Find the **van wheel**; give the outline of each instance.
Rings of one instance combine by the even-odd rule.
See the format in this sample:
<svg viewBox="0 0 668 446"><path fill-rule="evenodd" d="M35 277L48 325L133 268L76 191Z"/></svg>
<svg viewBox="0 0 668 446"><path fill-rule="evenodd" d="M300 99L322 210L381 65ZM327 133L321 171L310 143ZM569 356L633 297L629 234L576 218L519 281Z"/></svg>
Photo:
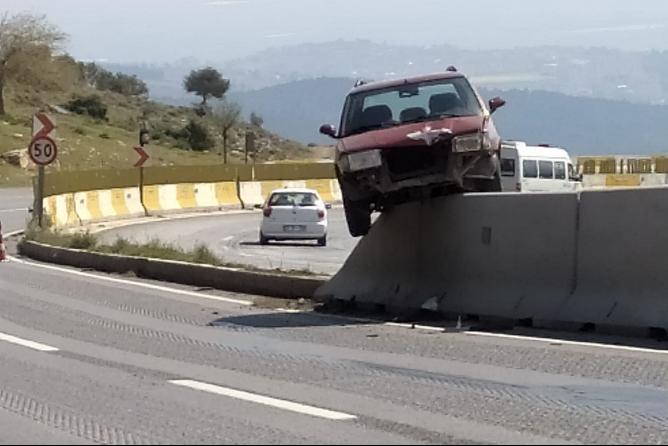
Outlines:
<svg viewBox="0 0 668 446"><path fill-rule="evenodd" d="M317 242L318 246L324 247L327 246L327 236L323 236L323 237L318 239Z"/></svg>
<svg viewBox="0 0 668 446"><path fill-rule="evenodd" d="M354 237L360 237L368 234L371 224L371 214L368 203L365 201L353 201L344 199L343 201L346 218L350 234Z"/></svg>
<svg viewBox="0 0 668 446"><path fill-rule="evenodd" d="M270 240L261 233L260 234L259 241L261 245L268 245L269 241Z"/></svg>

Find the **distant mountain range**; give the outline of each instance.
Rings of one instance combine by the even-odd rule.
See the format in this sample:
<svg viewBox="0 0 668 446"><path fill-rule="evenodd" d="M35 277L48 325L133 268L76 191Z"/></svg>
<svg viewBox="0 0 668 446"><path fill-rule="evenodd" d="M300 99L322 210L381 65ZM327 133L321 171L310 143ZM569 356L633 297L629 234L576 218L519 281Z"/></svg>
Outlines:
<svg viewBox="0 0 668 446"><path fill-rule="evenodd" d="M245 91L324 76L376 80L444 70L448 65L454 65L471 77L478 86L504 90L515 89L544 90L585 97L626 100L631 102L660 104L668 102L668 52L632 52L603 48L539 47L496 50L473 50L444 45L425 47L382 44L361 40L306 44L269 49L241 59L226 61L201 61L190 59L162 65L138 65L104 64L109 69L138 75L147 82L154 98L183 102L189 100L182 87L183 77L192 69L211 64L232 80L233 90Z"/></svg>
<svg viewBox="0 0 668 446"><path fill-rule="evenodd" d="M147 82L153 99L176 105L189 105L199 100L184 93L182 85L183 78L191 69L211 64L232 80L231 98L243 105L246 115L253 111L262 115L269 129L303 142L327 143L316 131L321 123L338 121L342 101L356 79L376 80L444 70L451 63L468 75L486 96L501 95L508 99L508 105L495 116L504 137L565 146L577 153L656 153L668 151L668 73L668 52L630 52L601 48L536 47L501 50L472 50L443 45L426 47L380 44L367 41L337 41L269 49L243 59L205 63L192 59L161 65L104 65L109 69L137 75Z"/></svg>
<svg viewBox="0 0 668 446"><path fill-rule="evenodd" d="M523 140L532 143L547 143L568 148L574 154L611 154L616 153L651 154L668 152L668 106L643 104L571 96L558 93L542 91L513 90L484 89L480 92L486 99L500 94L508 103L493 116L504 139ZM319 126L324 123L338 124L343 100L353 85L354 79L338 78L321 78L294 82L247 92L237 92L231 97L242 105L246 113L255 112L263 117L267 128L280 134L307 143L333 143L318 133Z"/></svg>

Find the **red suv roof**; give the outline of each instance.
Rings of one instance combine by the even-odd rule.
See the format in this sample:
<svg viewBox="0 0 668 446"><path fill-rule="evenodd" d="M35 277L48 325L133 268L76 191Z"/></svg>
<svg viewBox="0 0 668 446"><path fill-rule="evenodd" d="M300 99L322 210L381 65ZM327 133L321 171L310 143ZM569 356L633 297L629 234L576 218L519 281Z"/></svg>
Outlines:
<svg viewBox="0 0 668 446"><path fill-rule="evenodd" d="M367 83L352 89L350 93L351 94L399 86L407 83L409 84L433 81L463 77L466 77L462 74L457 72L441 72L439 73L403 78L391 80Z"/></svg>

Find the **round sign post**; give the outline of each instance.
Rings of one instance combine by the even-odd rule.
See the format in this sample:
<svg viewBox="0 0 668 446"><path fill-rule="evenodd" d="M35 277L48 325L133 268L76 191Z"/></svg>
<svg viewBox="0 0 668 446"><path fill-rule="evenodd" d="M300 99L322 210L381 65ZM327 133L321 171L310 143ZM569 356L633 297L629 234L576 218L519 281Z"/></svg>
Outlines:
<svg viewBox="0 0 668 446"><path fill-rule="evenodd" d="M57 157L57 146L54 140L50 136L38 135L34 137L29 146L28 153L30 158L38 167L37 190L35 200L35 209L38 226L43 227L43 204L45 173L45 167L55 161Z"/></svg>
<svg viewBox="0 0 668 446"><path fill-rule="evenodd" d="M54 140L47 136L40 136L32 140L29 149L29 156L34 163L39 166L45 166L54 162L57 157L57 146Z"/></svg>

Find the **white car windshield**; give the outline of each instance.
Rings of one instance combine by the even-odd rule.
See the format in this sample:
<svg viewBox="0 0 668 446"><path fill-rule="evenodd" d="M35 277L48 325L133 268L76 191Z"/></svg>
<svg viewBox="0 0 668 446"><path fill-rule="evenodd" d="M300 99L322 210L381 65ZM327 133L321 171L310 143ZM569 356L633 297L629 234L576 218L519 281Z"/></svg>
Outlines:
<svg viewBox="0 0 668 446"><path fill-rule="evenodd" d="M315 194L302 192L282 192L280 193L274 193L269 201L269 206L301 206L299 207L313 206L317 205L318 199Z"/></svg>

